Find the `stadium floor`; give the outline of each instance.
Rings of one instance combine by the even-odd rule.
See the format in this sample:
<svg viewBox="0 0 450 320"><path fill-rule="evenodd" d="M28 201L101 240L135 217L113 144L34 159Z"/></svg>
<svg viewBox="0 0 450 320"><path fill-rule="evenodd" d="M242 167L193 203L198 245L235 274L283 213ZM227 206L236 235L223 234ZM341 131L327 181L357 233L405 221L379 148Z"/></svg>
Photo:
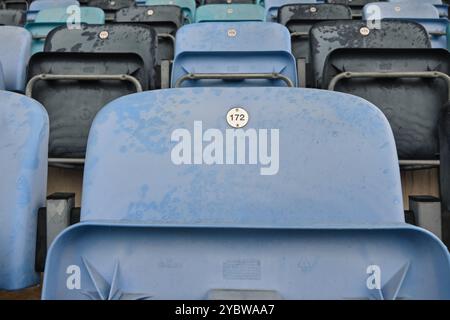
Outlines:
<svg viewBox="0 0 450 320"><path fill-rule="evenodd" d="M0 300L40 300L41 292L41 286L39 285L37 286L36 286L17 291L0 291Z"/></svg>

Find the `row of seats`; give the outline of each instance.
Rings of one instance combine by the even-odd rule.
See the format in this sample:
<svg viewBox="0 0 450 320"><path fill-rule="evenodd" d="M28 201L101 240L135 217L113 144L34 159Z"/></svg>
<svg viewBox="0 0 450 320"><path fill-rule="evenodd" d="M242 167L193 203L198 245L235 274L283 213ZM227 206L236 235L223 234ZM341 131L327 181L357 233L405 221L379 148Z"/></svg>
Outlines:
<svg viewBox="0 0 450 320"><path fill-rule="evenodd" d="M306 85L308 70L303 70L310 57L309 40L309 32L313 24L327 20L342 20L351 18L348 8L340 5L325 5L289 5L280 9L280 22L290 29L293 46L292 52L298 60L299 73L303 78L301 84ZM121 11L117 22L126 23L135 22L149 24L153 26L164 26L155 29L159 32L158 38L162 43L173 41L175 32L182 24L179 11L175 6L160 7L134 8L128 8ZM401 20L402 19L416 21L425 27L431 39L432 48L448 48L448 40L447 31L449 23L447 19L430 19L429 17L433 10L437 12L432 6L424 4L418 7L423 9L421 14L416 14L414 18L408 14L404 15L402 10L396 16L394 8L391 15L385 12L380 21L391 19ZM48 33L58 27L66 24L69 14L63 9L44 9L38 14L34 22L27 24L26 28L31 32L33 39L31 53L43 51L45 40ZM94 24L103 24L105 20L103 12L97 8L84 7L80 8L81 18L79 23ZM372 9L369 5L364 11L364 18L369 22L373 14ZM163 58L172 58L173 54L162 54ZM69 24L68 29L76 28ZM314 82L307 85L316 85ZM380 4L375 6L380 9ZM161 45L167 47L167 43ZM151 11L152 15L147 14ZM165 47L164 51L169 50Z"/></svg>
<svg viewBox="0 0 450 320"><path fill-rule="evenodd" d="M366 82L360 79L349 79L348 72L439 72L439 76L426 81L440 83L448 73L448 50L431 49L431 42L425 29L417 23L406 21L382 21L380 29L374 29L365 34L366 25L363 21L324 21L311 27L309 42L300 45L311 45L312 50L295 49L304 57L294 57L291 52L291 38L287 29L279 24L252 22L194 24L182 27L178 32L171 74L171 87L234 86L297 86L299 82L313 87L345 91L354 90L356 82ZM44 52L33 55L28 64L28 74L26 74L30 43L30 35L23 29L16 27L0 27L0 34L5 39L14 34L15 48L6 52L3 57L6 90L22 91L28 78L26 94L40 101L49 111L52 126L50 154L54 157L83 158L88 128L98 109L113 98L132 92L160 88L162 79L167 78L171 58L170 43L166 50L159 50L157 33L151 27L132 24L115 24L103 26L82 25L81 29L71 29L66 26L57 27L47 36ZM385 94L377 98L379 92L367 91L364 97L371 101L375 99L381 109L387 112L394 128L401 159L434 159L438 153L434 129L441 108L447 96L445 86L433 86L431 92L435 107L423 108L424 91L419 99L411 104L408 96L403 98L393 94L389 100ZM408 142L411 132L407 130L412 125L405 125L393 112L400 112L399 107L408 110L422 110L431 116L419 119L429 119L429 125L414 133L416 143L412 145ZM387 61L369 68L364 64L363 71L354 63L343 61L338 54L343 50L358 52L361 58L377 49L397 49L376 59ZM76 85L63 78L98 81L96 90L104 90L104 94L80 94L85 91L89 92L90 82L80 82ZM79 127L85 128L76 148L73 140L74 132L65 130L72 128L78 132ZM75 98L84 95L83 108L76 107L81 103L76 99L68 99L69 95ZM406 62L404 52L411 52L411 62ZM421 55L423 63L419 64L414 60L417 55ZM398 80L390 86L390 93L399 84ZM303 58L306 69L297 69ZM218 41L207 43L211 36ZM270 37L270 42L260 41L266 37ZM394 82L381 78L382 83ZM136 55L119 54L132 52ZM406 80L405 87L412 80ZM297 70L302 80L298 80Z"/></svg>
<svg viewBox="0 0 450 320"><path fill-rule="evenodd" d="M32 35L22 27L0 26L0 38L12 45L0 49L5 89L24 93L28 96L0 90L2 103L0 167L8 175L1 187L6 200L2 212L0 288L15 289L37 283L34 265L37 211L45 205L46 163L85 164L81 223L62 232L48 253L42 298L95 299L164 298L227 298L245 295L291 298L450 298L449 255L442 243L425 231L404 224L398 159L408 164L441 164L441 198L445 218L449 209L449 147L450 55L444 47L433 47L433 34L419 21L408 19L375 19L376 28L367 21L352 20L347 7L334 4L289 5L310 15L328 8L322 19L294 19L298 24L261 22L207 22L179 27L174 41L170 30L158 31L155 26L131 23L83 24L77 30L64 24L48 32L41 52L31 55ZM228 112L249 120L243 132L259 140L244 146L250 160L227 158ZM372 291L365 287L368 266L378 264L388 276L380 290ZM66 287L71 271L83 274L80 286ZM329 274L329 263L337 268L342 283ZM293 88L300 85L321 88L329 91ZM169 81L171 90L156 90ZM300 247L305 249L302 259L296 257ZM156 277L145 275L135 270L145 270ZM361 13L372 18L369 8ZM168 39L166 50L160 42ZM427 281L418 280L426 273Z"/></svg>
<svg viewBox="0 0 450 320"><path fill-rule="evenodd" d="M367 4L363 10L363 20L367 21L376 26L376 22L388 19L403 19L417 22L425 27L431 39L432 48L448 48L450 39L448 35L449 23L447 19L439 17L439 11L431 4L403 5L391 3ZM324 4L313 5L309 4L294 4L282 6L279 10L279 16L278 21L290 30L292 38L294 55L299 58L301 63L308 59L306 55L309 51L305 44L308 40L309 30L312 25L319 22L329 20L351 19L351 11L348 6ZM133 7L120 9L116 14L116 22L159 24L171 25L168 33L174 37L176 29L184 23L176 6L161 6L153 7ZM70 20L70 14L63 8L54 8L52 9L44 9L38 13L32 22L27 23L26 27L33 35L32 53L42 51L47 34L53 29L64 24L69 21L75 29L76 25L74 21ZM227 13L230 8L225 5L219 13L213 14L206 12L201 21L213 21L256 20L252 14L235 15ZM101 9L92 7L80 7L80 20L76 23L101 24L105 23L105 14ZM243 8L247 5L235 5ZM157 30L163 33L167 30ZM225 16L229 16L225 19L221 19ZM167 42L167 34L164 38Z"/></svg>
<svg viewBox="0 0 450 320"><path fill-rule="evenodd" d="M308 63L310 57L309 42L309 31L312 25L322 21L331 20L352 19L350 7L334 4L321 4L313 5L303 4L284 5L279 8L279 22L288 27L292 38L294 56L296 57L301 86L314 86L318 84L311 81L311 73ZM363 9L363 19L373 24L388 19L403 19L417 22L425 27L431 39L432 48L448 48L450 40L448 33L450 26L448 20L444 18L439 18L439 12L432 4L404 5L389 3L367 4ZM68 10L64 8L44 8L40 11L30 11L29 15L34 19L25 26L31 33L33 38L31 53L43 51L45 40L48 34L57 27L69 24L69 28L79 28L80 23L99 25L105 23L105 14L102 9L94 7L84 7ZM122 23L142 23L159 26L158 30L158 40L163 48L162 58L173 59L173 49L168 48L173 40L176 30L185 23L180 11L185 10L176 6L151 6L149 7L135 7L123 8L117 11L115 21ZM233 10L233 5L212 5L223 9L216 14L210 12L208 6L203 6L206 10L204 15L200 15L199 21L213 21L258 20L246 10L246 5L236 5L241 9ZM72 14L79 9L79 20L72 20ZM54 5L56 0L43 0L38 2L50 1ZM68 0L67 5L78 3ZM236 14L228 14L229 10Z"/></svg>
<svg viewBox="0 0 450 320"><path fill-rule="evenodd" d="M188 22L229 21L243 20L252 21L277 21L278 12L281 7L291 4L319 4L326 3L331 4L346 5L351 11L353 17L361 17L364 5L377 2L373 0L352 1L342 0L330 0L326 1L322 0L308 0L304 1L300 0L273 0L259 1L255 2L250 0L218 0L206 1L197 7L195 0L149 0L142 2L136 2L133 0L118 0L114 1L106 0L92 0L85 2L88 7L96 7L104 11L106 21L115 21L117 12L123 9L134 7L137 5L175 5L181 8ZM13 1L6 1L0 17L0 24L13 25L23 25L24 21L31 22L35 20L37 14L42 10L53 8L66 8L72 5L80 5L80 2L76 0L35 0L29 5L25 11L10 8L7 4L16 5L21 2ZM392 0L387 2L379 2L381 9L380 15L384 16L386 12L389 13L393 8L406 3L410 6L413 4L432 4L438 13L438 17L444 18L448 17L448 5L443 4L441 0L415 1ZM421 12L420 8L414 8L412 13ZM430 18L435 18L433 14ZM396 11L395 14L400 13Z"/></svg>

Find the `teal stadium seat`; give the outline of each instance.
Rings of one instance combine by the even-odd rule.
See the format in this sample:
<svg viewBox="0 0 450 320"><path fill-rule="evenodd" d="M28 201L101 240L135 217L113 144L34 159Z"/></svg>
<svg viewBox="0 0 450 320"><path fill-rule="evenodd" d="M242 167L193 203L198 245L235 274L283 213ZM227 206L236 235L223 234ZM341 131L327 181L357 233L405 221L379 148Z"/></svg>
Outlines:
<svg viewBox="0 0 450 320"><path fill-rule="evenodd" d="M32 54L43 51L45 40L49 32L55 28L66 24L71 26L73 28L79 28L79 24L105 24L105 15L102 9L91 7L79 7L79 19L76 17L77 15L76 11L70 14L66 8L54 8L41 10L37 15L34 22L26 24L25 28L31 32L33 38L32 45Z"/></svg>
<svg viewBox="0 0 450 320"><path fill-rule="evenodd" d="M242 21L265 21L265 11L263 7L259 5L253 4L212 4L210 5L204 5L199 7L196 12L196 22L211 22Z"/></svg>
<svg viewBox="0 0 450 320"><path fill-rule="evenodd" d="M188 22L194 22L195 20L196 8L196 4L195 0L147 0L144 5L175 5L181 7L184 14Z"/></svg>

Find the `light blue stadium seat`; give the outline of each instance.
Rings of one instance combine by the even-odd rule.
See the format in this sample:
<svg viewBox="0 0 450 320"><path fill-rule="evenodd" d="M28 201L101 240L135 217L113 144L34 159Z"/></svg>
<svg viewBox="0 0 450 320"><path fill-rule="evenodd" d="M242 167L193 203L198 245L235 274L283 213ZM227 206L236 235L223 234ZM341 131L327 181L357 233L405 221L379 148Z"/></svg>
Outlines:
<svg viewBox="0 0 450 320"><path fill-rule="evenodd" d="M81 24L105 24L105 15L102 9L91 7L80 7L80 17L79 21L75 20L68 20L69 13L68 15L66 8L55 8L40 10L34 21L26 24L25 28L31 32L33 38L32 45L32 54L43 51L46 37L50 31L57 27L68 24L74 28L76 28L78 23Z"/></svg>
<svg viewBox="0 0 450 320"><path fill-rule="evenodd" d="M184 14L186 18L189 22L195 22L196 4L195 0L146 0L145 5L175 5L181 7Z"/></svg>
<svg viewBox="0 0 450 320"><path fill-rule="evenodd" d="M392 19L404 19L417 22L423 25L429 34L431 42L433 48L447 48L447 29L450 22L445 18L439 18L439 12L432 4L426 3L417 4L401 3L376 3L366 5L363 9L363 20Z"/></svg>
<svg viewBox="0 0 450 320"><path fill-rule="evenodd" d="M37 15L35 19L36 23L40 22L45 23L67 23L70 13L68 13L66 8L51 8L49 9L41 10ZM102 9L95 7L80 7L80 23L93 24L104 24L105 19L105 15Z"/></svg>
<svg viewBox="0 0 450 320"><path fill-rule="evenodd" d="M48 123L48 117L44 108L37 102L20 94L0 90L0 170L1 174L0 185L0 290L15 290L37 284L40 276L34 271L38 209L45 206L47 173Z"/></svg>
<svg viewBox="0 0 450 320"><path fill-rule="evenodd" d="M392 131L380 110L366 101L355 96L311 89L262 87L258 88L190 88L149 91L120 98L105 106L96 117L90 132L84 179L81 223L67 229L55 240L48 253L42 298L48 299L195 299L241 297L261 297L293 299L450 299L450 261L448 252L439 240L426 231L404 223L400 176ZM368 270L377 269L382 273L381 289L367 288ZM234 129L226 122L230 115L249 120L244 128Z"/></svg>
<svg viewBox="0 0 450 320"><path fill-rule="evenodd" d="M322 0L261 0L259 3L265 7L265 11L266 21L271 22L269 21L276 22L277 20L278 10L281 6L289 4L297 4L318 3L323 3L326 1Z"/></svg>
<svg viewBox="0 0 450 320"><path fill-rule="evenodd" d="M196 12L196 22L215 22L238 21L265 21L265 12L263 7L259 5L255 4L213 4L209 5L204 5L199 7Z"/></svg>
<svg viewBox="0 0 450 320"><path fill-rule="evenodd" d="M29 8L27 12L27 22L31 22L35 20L36 16L40 10L54 8L66 8L72 5L75 5L79 6L79 2L76 0L36 0L31 3Z"/></svg>
<svg viewBox="0 0 450 320"><path fill-rule="evenodd" d="M3 68L4 89L8 90L21 92L24 90L26 78L26 69L29 59L31 51L31 34L25 29L21 27L9 26L0 26L0 46L0 62Z"/></svg>
<svg viewBox="0 0 450 320"><path fill-rule="evenodd" d="M387 2L397 3L408 4L419 4L426 3L434 5L438 10L440 16L445 18L448 17L448 10L449 6L446 4L444 4L442 0L387 0Z"/></svg>
<svg viewBox="0 0 450 320"><path fill-rule="evenodd" d="M275 23L253 22L225 22L223 23L206 23L187 25L179 29L176 35L175 57L172 70L172 87L183 86L297 86L295 58L291 55L291 47L290 34L286 27Z"/></svg>

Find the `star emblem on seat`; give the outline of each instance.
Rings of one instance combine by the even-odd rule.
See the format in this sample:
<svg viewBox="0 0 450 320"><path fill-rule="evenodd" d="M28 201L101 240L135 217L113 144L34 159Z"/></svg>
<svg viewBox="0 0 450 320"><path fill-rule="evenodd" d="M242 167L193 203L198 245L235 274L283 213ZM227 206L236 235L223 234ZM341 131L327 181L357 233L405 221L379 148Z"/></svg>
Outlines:
<svg viewBox="0 0 450 320"><path fill-rule="evenodd" d="M82 259L83 263L88 272L90 278L95 288L95 291L82 291L82 294L88 297L92 300L149 300L152 296L148 294L140 293L134 293L124 292L120 287L120 268L118 260L115 264L113 275L111 280L109 283L100 273L84 256Z"/></svg>

